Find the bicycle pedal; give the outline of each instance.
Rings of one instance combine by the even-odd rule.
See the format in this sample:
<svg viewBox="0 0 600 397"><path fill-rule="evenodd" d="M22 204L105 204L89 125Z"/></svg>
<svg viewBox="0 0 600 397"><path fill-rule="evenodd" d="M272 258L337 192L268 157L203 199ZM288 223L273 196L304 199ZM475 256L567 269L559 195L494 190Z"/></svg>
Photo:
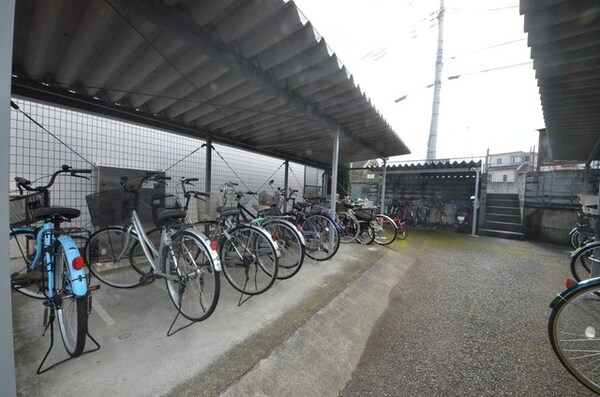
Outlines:
<svg viewBox="0 0 600 397"><path fill-rule="evenodd" d="M154 282L156 278L155 274L154 273L150 273L140 277L140 286L142 286L150 284Z"/></svg>

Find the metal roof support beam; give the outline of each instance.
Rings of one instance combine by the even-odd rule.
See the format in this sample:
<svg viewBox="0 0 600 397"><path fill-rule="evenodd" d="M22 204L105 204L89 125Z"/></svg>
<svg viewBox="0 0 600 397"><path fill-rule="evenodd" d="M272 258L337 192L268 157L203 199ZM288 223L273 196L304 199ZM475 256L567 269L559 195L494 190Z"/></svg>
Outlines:
<svg viewBox="0 0 600 397"><path fill-rule="evenodd" d="M205 170L205 192L210 193L212 192L212 138L209 134L206 141L206 147ZM209 201L210 203L210 196Z"/></svg>
<svg viewBox="0 0 600 397"><path fill-rule="evenodd" d="M15 4L15 0L0 1L0 37L7 38L0 41L0 94L0 131L4 131L0 136L0 209L0 229L7 232L9 225L9 170L10 114L11 110L10 103L12 59L13 51L13 32ZM16 382L14 356L11 295L10 282L10 266L0 266L0 317L4 320L0 321L0 380L3 395L10 396L16 396ZM2 263L10 263L9 244L8 233L4 232L0 241L0 252L2 256Z"/></svg>
<svg viewBox="0 0 600 397"><path fill-rule="evenodd" d="M340 129L337 129L334 134L333 148L332 159L332 174L330 206L331 211L335 214L336 212L337 182L338 178L338 169L339 151L339 147Z"/></svg>
<svg viewBox="0 0 600 397"><path fill-rule="evenodd" d="M385 212L385 202L386 182L387 158L383 158L383 174L381 192L380 209L379 213L384 214Z"/></svg>
<svg viewBox="0 0 600 397"><path fill-rule="evenodd" d="M289 197L288 186L289 188L289 159L286 159L284 165L285 163L284 172L284 189L286 193L285 196L286 199ZM285 200L284 199L283 208L283 212L287 214L287 200Z"/></svg>

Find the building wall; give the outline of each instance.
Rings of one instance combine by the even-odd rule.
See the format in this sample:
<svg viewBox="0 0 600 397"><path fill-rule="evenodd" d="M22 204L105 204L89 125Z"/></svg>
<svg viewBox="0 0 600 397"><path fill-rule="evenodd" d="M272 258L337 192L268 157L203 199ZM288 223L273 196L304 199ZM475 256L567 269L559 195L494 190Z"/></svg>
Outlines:
<svg viewBox="0 0 600 397"><path fill-rule="evenodd" d="M11 194L19 194L15 191L14 176L21 176L36 183L47 181L47 177L64 164L77 168L85 168L96 170L98 166L104 166L145 170L162 170L173 178L168 184L166 193L176 193L178 189L178 178L183 177L201 179L196 184L197 190L204 190L206 149L201 147L204 141L155 129L71 110L13 98L23 112L41 124L47 131L36 125L19 111L11 109L10 140L10 168ZM238 183L241 190L249 191L269 190L267 182L273 178L275 187L284 186L284 161L216 144L218 153L212 153L212 181L211 192L216 196L221 185L229 180ZM82 215L70 225L92 229L85 196L98 191L97 172L93 172L91 180L60 176L51 190L52 204L77 208L82 211ZM289 186L302 192L304 187L304 166L290 163ZM257 202L250 197L250 203Z"/></svg>
<svg viewBox="0 0 600 397"><path fill-rule="evenodd" d="M538 174L530 173L527 176L524 201L524 212L523 217L526 230L526 236L531 239L567 245L569 242L568 233L575 225L578 211L581 211L581 206L577 195L583 193L597 192L598 183L596 174L592 172L588 174L588 182L586 185L586 170L568 170L566 171L554 171L542 172Z"/></svg>

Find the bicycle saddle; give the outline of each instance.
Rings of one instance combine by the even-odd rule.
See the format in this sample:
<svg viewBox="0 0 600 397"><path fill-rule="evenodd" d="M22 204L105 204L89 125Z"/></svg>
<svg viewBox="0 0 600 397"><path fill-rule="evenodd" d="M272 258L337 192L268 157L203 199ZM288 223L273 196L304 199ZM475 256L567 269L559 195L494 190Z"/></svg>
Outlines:
<svg viewBox="0 0 600 397"><path fill-rule="evenodd" d="M80 216L80 211L74 208L51 206L53 207L49 207L39 208L32 211L32 216L33 220L37 221L41 221L50 218L54 218L57 216L61 217L67 220L71 220Z"/></svg>
<svg viewBox="0 0 600 397"><path fill-rule="evenodd" d="M186 214L185 211L176 209L164 209L159 212L157 218L159 226L167 224L178 223L181 219L185 218Z"/></svg>
<svg viewBox="0 0 600 397"><path fill-rule="evenodd" d="M217 212L222 216L226 217L227 216L232 216L239 215L241 211L240 210L239 208L235 207L219 207L218 209L217 207Z"/></svg>

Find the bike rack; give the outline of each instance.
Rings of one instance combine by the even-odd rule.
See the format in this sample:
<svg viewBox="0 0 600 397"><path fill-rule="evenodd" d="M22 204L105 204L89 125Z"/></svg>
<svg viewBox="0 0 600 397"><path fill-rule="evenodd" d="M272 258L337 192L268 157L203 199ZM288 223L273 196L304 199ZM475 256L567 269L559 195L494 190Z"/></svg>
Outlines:
<svg viewBox="0 0 600 397"><path fill-rule="evenodd" d="M101 346L99 344L91 335L88 328L86 335L96 346L95 348L82 352L79 356L75 357L69 357L63 360L57 362L42 370L42 368L52 349L54 344L54 321L56 317L55 313L55 309L52 304L46 303L47 308L50 312L48 322L44 321L45 323L44 333L41 335L44 336L49 326L50 328L50 345L46 353L37 369L36 374L40 375L63 363L92 352L99 350ZM89 303L91 306L91 296L89 297L90 301ZM47 312L45 312L45 318Z"/></svg>

